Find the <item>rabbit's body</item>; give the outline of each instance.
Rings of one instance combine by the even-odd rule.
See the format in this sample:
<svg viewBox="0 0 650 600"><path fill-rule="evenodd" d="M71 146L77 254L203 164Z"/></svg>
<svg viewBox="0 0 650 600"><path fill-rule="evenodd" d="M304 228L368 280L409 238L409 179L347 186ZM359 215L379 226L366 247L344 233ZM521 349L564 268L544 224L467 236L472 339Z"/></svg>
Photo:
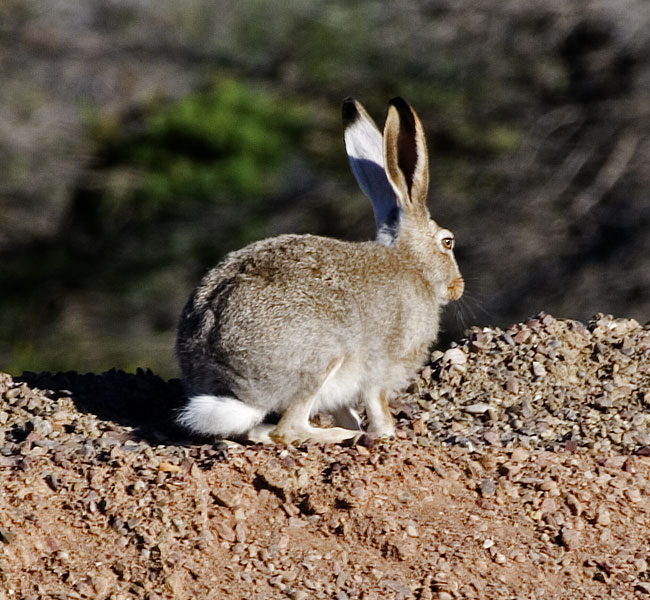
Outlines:
<svg viewBox="0 0 650 600"><path fill-rule="evenodd" d="M437 335L441 306L462 294L463 282L450 249L445 260L433 259L451 234L429 219L425 205L416 210L403 212L398 233L391 243L366 242L355 243L308 235L286 235L257 242L228 255L222 263L209 272L190 298L182 314L178 330L177 355L191 399L179 415L179 421L195 432L224 436L245 435L255 440L270 433L273 440L289 443L310 437L324 441L338 441L353 436L360 425L352 408L362 399L366 404L370 429L385 436L394 433L387 399L406 384L424 362ZM320 411L331 412L340 427L322 429L309 426L309 416ZM268 412L283 414L277 427L259 425Z"/></svg>
<svg viewBox="0 0 650 600"><path fill-rule="evenodd" d="M425 359L428 347L437 336L439 305L433 301L435 282L426 280L421 271L412 273L412 264L403 259L398 249L369 242L360 244L313 236L288 235L261 241L229 255L222 264L209 272L185 309L179 331L178 354L185 379L194 394L209 394L222 387L248 405L266 409L271 397L274 412L283 412L296 396L318 388L332 364L341 361L340 366L320 394L312 410L331 411L354 402L365 387L376 386L391 392L401 389ZM404 310L414 304L418 310Z"/></svg>

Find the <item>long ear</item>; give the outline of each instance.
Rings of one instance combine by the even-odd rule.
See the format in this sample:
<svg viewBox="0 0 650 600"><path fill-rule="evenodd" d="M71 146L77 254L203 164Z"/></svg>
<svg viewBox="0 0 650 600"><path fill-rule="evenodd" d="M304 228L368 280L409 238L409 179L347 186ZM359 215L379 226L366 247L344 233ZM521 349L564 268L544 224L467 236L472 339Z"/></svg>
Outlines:
<svg viewBox="0 0 650 600"><path fill-rule="evenodd" d="M426 209L426 202L429 180L428 157L424 132L422 125L416 114L402 98L397 97L390 100L384 130L384 161L386 173L397 198L398 205L406 211L417 214L421 209Z"/></svg>
<svg viewBox="0 0 650 600"><path fill-rule="evenodd" d="M342 114L346 150L352 171L361 189L371 202L376 222L378 240L386 234L393 238L399 219L399 211L393 190L389 182L384 169L383 142L382 135L374 122L360 103L353 98L349 97L343 101Z"/></svg>

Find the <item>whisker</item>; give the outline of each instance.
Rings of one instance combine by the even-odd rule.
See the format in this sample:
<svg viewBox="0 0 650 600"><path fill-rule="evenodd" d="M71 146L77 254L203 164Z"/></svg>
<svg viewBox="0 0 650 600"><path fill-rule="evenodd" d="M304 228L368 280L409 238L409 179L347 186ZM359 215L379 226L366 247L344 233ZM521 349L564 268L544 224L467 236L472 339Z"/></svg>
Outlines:
<svg viewBox="0 0 650 600"><path fill-rule="evenodd" d="M494 313L486 308L485 303L481 295L475 295L469 294L465 299L466 306L470 309L474 318L477 318L478 315L492 319L495 317Z"/></svg>
<svg viewBox="0 0 650 600"><path fill-rule="evenodd" d="M495 317L493 313L485 308L485 305L480 296L470 293L462 296L459 300L454 303L454 316L456 321L465 332L482 320L493 321Z"/></svg>
<svg viewBox="0 0 650 600"><path fill-rule="evenodd" d="M462 297L455 305L455 314L456 320L461 326L464 331L469 327L467 319L465 317L465 302ZM471 315L472 319L474 319L474 315Z"/></svg>

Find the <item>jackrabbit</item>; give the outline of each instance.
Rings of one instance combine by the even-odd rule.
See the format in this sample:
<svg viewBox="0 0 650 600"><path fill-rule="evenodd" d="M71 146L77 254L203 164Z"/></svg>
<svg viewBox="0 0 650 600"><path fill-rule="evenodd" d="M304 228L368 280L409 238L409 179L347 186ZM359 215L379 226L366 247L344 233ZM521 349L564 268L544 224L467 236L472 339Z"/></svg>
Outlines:
<svg viewBox="0 0 650 600"><path fill-rule="evenodd" d="M308 439L337 443L359 434L360 422L354 408L360 400L365 404L369 430L385 437L395 434L388 400L408 383L427 358L429 347L437 338L441 306L461 297L465 286L453 253L454 235L431 220L426 204L429 175L425 136L419 117L401 97L389 101L383 136L360 104L349 97L343 104L346 149L355 178L372 203L377 225L377 240L357 243L309 235L285 235L260 241L232 253L206 275L185 306L180 319L176 348L189 399L176 418L181 425L199 434L292 444ZM333 414L336 427L321 428L310 425L310 416L321 411ZM268 412L281 415L277 426L262 423Z"/></svg>

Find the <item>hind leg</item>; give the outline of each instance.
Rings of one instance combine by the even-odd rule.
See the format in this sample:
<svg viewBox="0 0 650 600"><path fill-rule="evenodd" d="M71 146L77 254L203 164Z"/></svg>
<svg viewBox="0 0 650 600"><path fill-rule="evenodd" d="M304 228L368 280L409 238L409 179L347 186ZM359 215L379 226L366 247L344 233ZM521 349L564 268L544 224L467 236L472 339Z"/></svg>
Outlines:
<svg viewBox="0 0 650 600"><path fill-rule="evenodd" d="M309 419L316 401L328 382L334 377L345 360L341 358L332 362L324 375L322 382L317 390L308 395L298 397L288 406L274 430L270 432L270 437L273 441L286 444L299 443L309 439L319 442L330 443L338 443L359 435L359 429L348 429L343 427L323 428L314 427L310 424ZM345 417L350 424L350 413Z"/></svg>
<svg viewBox="0 0 650 600"><path fill-rule="evenodd" d="M332 443L338 443L359 435L359 430L352 430L339 427L326 428L314 427L308 422L315 396L304 400L300 400L293 403L284 413L278 424L269 435L274 442L286 444L300 443L310 439L317 442Z"/></svg>

